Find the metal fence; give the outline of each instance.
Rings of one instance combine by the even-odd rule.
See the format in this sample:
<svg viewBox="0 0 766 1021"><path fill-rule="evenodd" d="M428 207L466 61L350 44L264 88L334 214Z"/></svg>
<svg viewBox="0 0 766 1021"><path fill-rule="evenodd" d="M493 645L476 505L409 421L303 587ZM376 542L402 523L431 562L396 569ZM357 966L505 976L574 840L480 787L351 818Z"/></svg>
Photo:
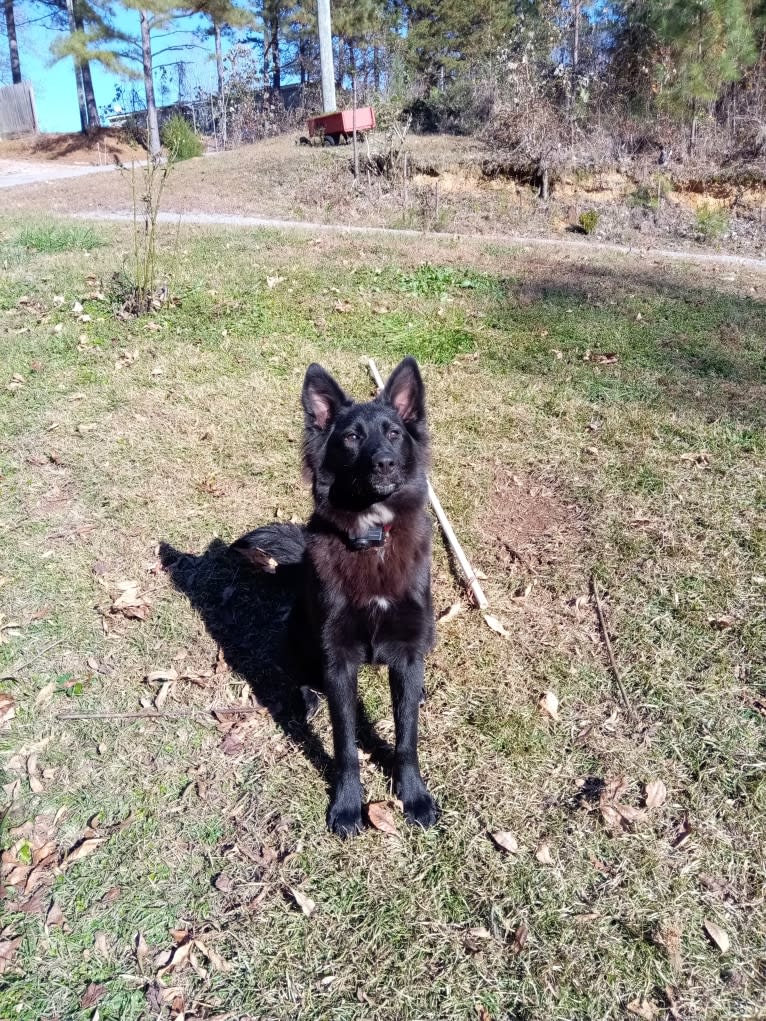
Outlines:
<svg viewBox="0 0 766 1021"><path fill-rule="evenodd" d="M0 139L21 135L36 133L38 129L38 124L35 106L33 86L28 81L23 83L0 87Z"/></svg>

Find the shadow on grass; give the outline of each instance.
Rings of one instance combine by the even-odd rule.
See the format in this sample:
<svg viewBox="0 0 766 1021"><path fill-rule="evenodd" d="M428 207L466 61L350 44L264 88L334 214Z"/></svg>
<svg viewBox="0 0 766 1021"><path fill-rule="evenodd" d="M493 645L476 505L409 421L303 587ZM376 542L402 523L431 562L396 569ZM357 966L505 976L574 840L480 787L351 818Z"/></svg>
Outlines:
<svg viewBox="0 0 766 1021"><path fill-rule="evenodd" d="M506 291L506 298L494 309L493 324L515 338L512 348L492 352L492 358L504 371L537 369L536 359L553 347L581 357L583 348L616 352L619 363L609 372L614 381L643 375L653 394L653 399L677 407L687 405L703 409L708 420L727 418L746 427L765 423L766 369L762 339L766 326L766 303L756 298L721 292L714 287L692 286L670 272L663 277L661 267L631 268L575 263L559 267L553 279L534 277ZM536 338L541 324L547 327L546 340L519 344L517 334L520 326ZM580 373L589 376L593 368L586 364L579 367ZM632 399L629 387L624 399Z"/></svg>
<svg viewBox="0 0 766 1021"><path fill-rule="evenodd" d="M302 620L299 605L303 576L301 567L283 567L274 575L254 571L220 539L214 539L202 555L187 554L164 542L160 547L160 559L175 588L184 594L202 619L209 634L221 649L228 665L248 682L255 696L285 733L301 747L306 757L330 786L333 774L332 761L309 721L320 706L316 692L322 687L319 654ZM381 769L390 777L393 765L393 749L375 733L374 727L360 701L358 708L358 742Z"/></svg>

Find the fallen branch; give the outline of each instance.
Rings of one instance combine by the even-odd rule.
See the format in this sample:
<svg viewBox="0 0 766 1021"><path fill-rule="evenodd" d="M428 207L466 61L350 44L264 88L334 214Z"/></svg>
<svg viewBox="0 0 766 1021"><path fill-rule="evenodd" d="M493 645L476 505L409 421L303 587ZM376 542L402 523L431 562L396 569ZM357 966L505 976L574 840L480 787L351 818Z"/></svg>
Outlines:
<svg viewBox="0 0 766 1021"><path fill-rule="evenodd" d="M591 575L591 586L593 594L598 618L611 669L624 705L631 717L635 718L635 712L630 702L615 659L604 613L595 576Z"/></svg>
<svg viewBox="0 0 766 1021"><path fill-rule="evenodd" d="M489 603L479 583L478 579L455 534L451 524L429 480L428 485L428 492L429 500L446 538L461 568L466 586L477 606L483 610L487 608ZM374 359L369 358L367 362L370 374L378 387L383 390L384 383Z"/></svg>
<svg viewBox="0 0 766 1021"><path fill-rule="evenodd" d="M138 712L91 712L58 714L55 719L62 720L83 720L108 719L121 720L144 719L174 719L197 718L217 714L247 714L265 711L263 706L240 706L236 707L212 706L206 709L185 711L163 711L149 710Z"/></svg>
<svg viewBox="0 0 766 1021"><path fill-rule="evenodd" d="M44 648L30 657L11 668L11 670L0 676L0 681L16 679L18 673L52 649L63 643L65 639L60 638L44 647Z"/></svg>

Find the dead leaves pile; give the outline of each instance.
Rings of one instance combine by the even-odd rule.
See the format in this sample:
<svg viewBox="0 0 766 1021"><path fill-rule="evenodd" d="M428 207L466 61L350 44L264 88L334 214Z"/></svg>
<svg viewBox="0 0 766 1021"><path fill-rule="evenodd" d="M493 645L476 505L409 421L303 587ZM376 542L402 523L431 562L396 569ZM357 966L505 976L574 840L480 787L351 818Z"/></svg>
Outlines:
<svg viewBox="0 0 766 1021"><path fill-rule="evenodd" d="M184 972L190 969L197 978L204 982L208 981L211 973L230 973L234 968L213 945L221 935L209 926L202 926L199 930L180 928L170 930L172 947L155 953L150 949L141 933L137 934L134 950L139 972L148 978L146 989L146 1001L152 1016L166 1016L163 1009L168 1008L171 1018L181 1021L185 1018L210 1018L210 1004L201 1002L186 1003L186 995L177 978Z"/></svg>
<svg viewBox="0 0 766 1021"><path fill-rule="evenodd" d="M139 583L132 581L121 581L115 586L117 591L109 611L113 615L121 615L127 618L145 621L151 612L152 603L147 594L140 592Z"/></svg>
<svg viewBox="0 0 766 1021"><path fill-rule="evenodd" d="M619 777L606 781L599 797L599 809L602 820L609 831L615 833L633 829L635 825L643 821L646 817L646 811L626 804L621 799L627 791L629 784L625 777Z"/></svg>

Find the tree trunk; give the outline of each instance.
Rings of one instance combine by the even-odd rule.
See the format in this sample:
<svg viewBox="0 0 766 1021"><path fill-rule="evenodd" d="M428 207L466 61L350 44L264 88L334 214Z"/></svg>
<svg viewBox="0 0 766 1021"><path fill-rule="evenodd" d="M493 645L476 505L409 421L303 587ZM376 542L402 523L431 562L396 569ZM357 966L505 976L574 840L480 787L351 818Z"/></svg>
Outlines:
<svg viewBox="0 0 766 1021"><path fill-rule="evenodd" d="M306 39L300 38L298 46L300 77L300 84L303 88L306 84L307 79L306 72L306 56L307 48Z"/></svg>
<svg viewBox="0 0 766 1021"><path fill-rule="evenodd" d="M376 44L373 48L373 59L372 63L373 71L373 87L378 94L380 90L381 75L380 70L380 49Z"/></svg>
<svg viewBox="0 0 766 1021"><path fill-rule="evenodd" d="M276 14L271 23L271 41L270 46L272 58L272 89L278 92L281 87L281 61L279 47L279 22Z"/></svg>
<svg viewBox="0 0 766 1021"><path fill-rule="evenodd" d="M22 80L17 38L13 0L3 0L4 6L5 21L8 40L11 72L13 84L20 84Z"/></svg>
<svg viewBox="0 0 766 1021"><path fill-rule="evenodd" d="M88 130L88 114L83 81L82 64L74 57L74 66L79 110L81 125L81 131L85 134ZM74 33L77 27L74 13L73 0L66 0L66 4L68 20L68 25L70 33Z"/></svg>
<svg viewBox="0 0 766 1021"><path fill-rule="evenodd" d="M85 60L80 66L87 117L87 127L88 133L97 130L100 126L100 121L89 62ZM78 31L84 31L84 20L82 12L79 6L73 9L73 19L75 27Z"/></svg>
<svg viewBox="0 0 766 1021"><path fill-rule="evenodd" d="M227 140L227 114L225 90L224 69L222 53L221 27L218 22L214 22L215 51L218 83L218 91L221 115L220 127L223 146L225 149Z"/></svg>
<svg viewBox="0 0 766 1021"><path fill-rule="evenodd" d="M95 132L100 126L100 119L96 102L94 89L89 62L85 61L81 67L83 87L87 111L87 118L88 122L87 126L88 132Z"/></svg>
<svg viewBox="0 0 766 1021"><path fill-rule="evenodd" d="M152 157L159 156L161 148L159 130L157 110L154 91L153 76L153 64L151 46L151 32L148 13L144 11L139 12L141 31L143 74L146 99L147 131L149 152Z"/></svg>
<svg viewBox="0 0 766 1021"><path fill-rule="evenodd" d="M344 40L339 36L338 43L338 55L336 71L336 86L338 90L342 89L345 69L344 66Z"/></svg>

